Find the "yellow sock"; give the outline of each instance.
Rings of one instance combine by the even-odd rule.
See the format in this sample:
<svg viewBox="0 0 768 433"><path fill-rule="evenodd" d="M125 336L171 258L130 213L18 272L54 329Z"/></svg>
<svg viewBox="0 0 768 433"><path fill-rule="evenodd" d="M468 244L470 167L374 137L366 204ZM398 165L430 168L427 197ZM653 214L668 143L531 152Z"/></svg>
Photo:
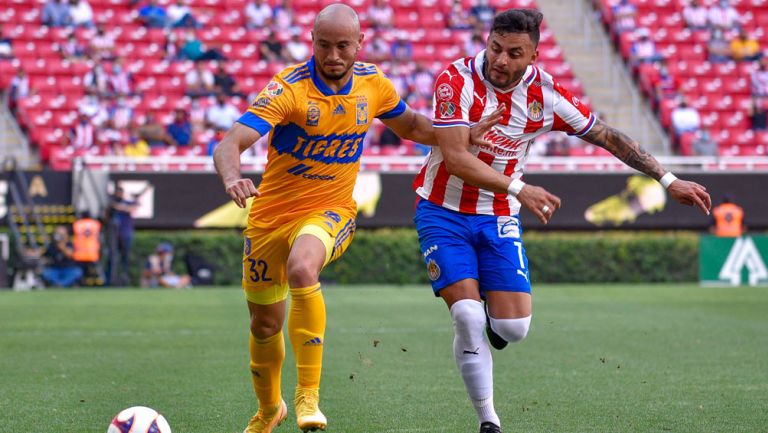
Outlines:
<svg viewBox="0 0 768 433"><path fill-rule="evenodd" d="M277 334L265 339L257 339L251 333L249 341L250 353L251 358L250 365L254 390L258 399L260 408L268 408L273 407L279 404L281 400L281 391L280 387L281 379L281 369L283 361L285 357L285 347L283 334L282 331Z"/></svg>
<svg viewBox="0 0 768 433"><path fill-rule="evenodd" d="M297 386L304 388L319 388L322 364L322 359L326 318L325 306L319 282L312 286L301 288L290 288L291 299L288 317L288 332L296 359L297 369Z"/></svg>

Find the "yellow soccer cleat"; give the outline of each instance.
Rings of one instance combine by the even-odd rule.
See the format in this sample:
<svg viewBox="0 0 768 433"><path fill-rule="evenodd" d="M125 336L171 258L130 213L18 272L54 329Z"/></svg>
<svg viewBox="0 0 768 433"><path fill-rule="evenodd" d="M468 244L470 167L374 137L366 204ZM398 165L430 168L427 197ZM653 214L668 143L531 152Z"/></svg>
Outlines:
<svg viewBox="0 0 768 433"><path fill-rule="evenodd" d="M255 416L252 417L243 433L270 433L286 419L287 415L287 406L285 401L281 400L281 403L276 407L263 410L260 407Z"/></svg>
<svg viewBox="0 0 768 433"><path fill-rule="evenodd" d="M303 432L321 430L325 430L327 423L327 419L319 409L319 389L311 388L297 388L294 402L296 413L298 426Z"/></svg>

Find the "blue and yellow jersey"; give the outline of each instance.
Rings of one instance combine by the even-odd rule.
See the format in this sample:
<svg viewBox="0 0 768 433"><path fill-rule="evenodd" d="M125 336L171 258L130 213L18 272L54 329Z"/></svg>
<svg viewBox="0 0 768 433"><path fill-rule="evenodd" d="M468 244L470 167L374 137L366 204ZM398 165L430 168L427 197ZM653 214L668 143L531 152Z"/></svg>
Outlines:
<svg viewBox="0 0 768 433"><path fill-rule="evenodd" d="M312 211L330 207L348 207L353 210L357 207L352 197L363 149L363 140L374 118L393 118L403 113L406 107L392 84L375 65L357 62L353 67L353 78L336 94L317 76L313 58L307 62L287 68L274 77L261 92L239 122L254 129L263 135L269 132L268 160L262 180L258 188L261 195L254 200L249 213L249 226L273 227Z"/></svg>

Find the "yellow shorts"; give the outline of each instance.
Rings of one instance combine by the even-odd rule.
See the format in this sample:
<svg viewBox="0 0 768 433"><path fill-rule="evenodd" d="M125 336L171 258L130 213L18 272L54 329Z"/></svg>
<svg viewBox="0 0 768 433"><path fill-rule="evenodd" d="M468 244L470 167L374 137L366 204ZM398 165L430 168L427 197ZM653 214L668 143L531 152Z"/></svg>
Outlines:
<svg viewBox="0 0 768 433"><path fill-rule="evenodd" d="M288 257L294 240L300 235L307 234L317 237L326 246L326 258L324 266L340 257L350 244L355 230L355 213L345 209L318 210L296 221L276 228L269 229L248 227L244 232L243 277L242 284L247 300L258 305L270 305L286 299L289 288L286 269Z"/></svg>

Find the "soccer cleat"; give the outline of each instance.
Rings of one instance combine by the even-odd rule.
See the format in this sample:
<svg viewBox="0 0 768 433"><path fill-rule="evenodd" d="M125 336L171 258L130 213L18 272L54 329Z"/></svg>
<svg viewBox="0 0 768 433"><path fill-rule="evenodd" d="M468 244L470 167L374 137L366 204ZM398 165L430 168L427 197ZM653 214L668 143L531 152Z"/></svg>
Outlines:
<svg viewBox="0 0 768 433"><path fill-rule="evenodd" d="M485 422L481 424L480 428L479 433L502 433L502 431L500 427L496 425L491 422Z"/></svg>
<svg viewBox="0 0 768 433"><path fill-rule="evenodd" d="M498 350L504 349L508 344L508 342L494 331L491 327L490 316L488 312L487 303L485 303L486 323L486 334L489 342L491 346Z"/></svg>
<svg viewBox="0 0 768 433"><path fill-rule="evenodd" d="M281 400L281 403L276 407L264 410L260 407L255 416L252 417L243 433L270 433L286 419L287 415L287 406L285 401Z"/></svg>
<svg viewBox="0 0 768 433"><path fill-rule="evenodd" d="M327 419L318 408L319 400L319 389L313 388L296 388L294 404L296 413L298 426L303 432L321 430L325 430L327 423Z"/></svg>

